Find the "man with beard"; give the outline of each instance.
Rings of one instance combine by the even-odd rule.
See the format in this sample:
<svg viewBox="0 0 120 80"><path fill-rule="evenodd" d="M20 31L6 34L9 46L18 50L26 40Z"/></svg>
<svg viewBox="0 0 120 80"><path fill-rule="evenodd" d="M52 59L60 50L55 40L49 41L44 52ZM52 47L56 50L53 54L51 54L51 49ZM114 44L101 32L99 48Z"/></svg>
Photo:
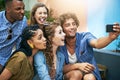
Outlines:
<svg viewBox="0 0 120 80"><path fill-rule="evenodd" d="M65 40L65 45L60 48L65 57L65 61L66 65L65 65L63 70L64 74L64 79L67 80L101 80L100 73L99 75L98 67L97 67L93 52L93 48L98 48L98 49L102 48L106 46L110 43L117 38L120 33L120 28L119 24L115 24L113 30L114 28L115 32L110 32L108 36L104 37L102 37L98 39L89 32L85 32L79 33L77 31L77 27L79 26L79 22L75 14L69 13L64 13L66 14L62 14L59 19L61 23L61 25L63 29L64 33L66 33Z"/></svg>
<svg viewBox="0 0 120 80"><path fill-rule="evenodd" d="M1 11L0 14L0 68L1 70L3 65L4 66L7 60L10 56L12 53L13 48L17 48L19 47L20 39L21 41L20 36L21 34L23 29L27 26L27 20L25 16L24 15L24 8L25 6L22 0L5 0L5 6L6 4L5 9L6 7L5 11Z"/></svg>

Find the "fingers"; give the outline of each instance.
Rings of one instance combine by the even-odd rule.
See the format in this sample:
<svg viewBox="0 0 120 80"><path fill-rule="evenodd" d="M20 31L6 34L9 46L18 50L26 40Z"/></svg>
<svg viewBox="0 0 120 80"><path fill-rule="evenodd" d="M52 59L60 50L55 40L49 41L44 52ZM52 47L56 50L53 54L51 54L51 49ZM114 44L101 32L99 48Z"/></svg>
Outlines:
<svg viewBox="0 0 120 80"><path fill-rule="evenodd" d="M91 73L95 68L92 64L86 63L81 64L84 65L82 67L82 71L85 73Z"/></svg>
<svg viewBox="0 0 120 80"><path fill-rule="evenodd" d="M119 23L114 23L115 26L119 26Z"/></svg>
<svg viewBox="0 0 120 80"><path fill-rule="evenodd" d="M96 68L91 64L87 63L87 66L85 66L93 69Z"/></svg>
<svg viewBox="0 0 120 80"><path fill-rule="evenodd" d="M93 65L89 64L86 65L84 71L85 69L85 73L91 73L95 68Z"/></svg>
<svg viewBox="0 0 120 80"><path fill-rule="evenodd" d="M96 68L92 65L87 65L86 68L92 71Z"/></svg>
<svg viewBox="0 0 120 80"><path fill-rule="evenodd" d="M114 23L113 29L114 31L119 32L120 32L120 27L118 23L116 23L115 25Z"/></svg>

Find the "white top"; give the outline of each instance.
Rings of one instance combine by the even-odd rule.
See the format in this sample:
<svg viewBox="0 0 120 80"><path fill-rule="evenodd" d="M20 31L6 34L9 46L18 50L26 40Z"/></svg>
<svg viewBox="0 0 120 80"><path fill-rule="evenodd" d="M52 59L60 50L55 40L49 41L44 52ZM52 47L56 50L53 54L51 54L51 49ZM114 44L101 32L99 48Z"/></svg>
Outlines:
<svg viewBox="0 0 120 80"><path fill-rule="evenodd" d="M75 53L71 55L67 49L69 59L69 63L71 63L72 64L77 62L77 60L76 53Z"/></svg>

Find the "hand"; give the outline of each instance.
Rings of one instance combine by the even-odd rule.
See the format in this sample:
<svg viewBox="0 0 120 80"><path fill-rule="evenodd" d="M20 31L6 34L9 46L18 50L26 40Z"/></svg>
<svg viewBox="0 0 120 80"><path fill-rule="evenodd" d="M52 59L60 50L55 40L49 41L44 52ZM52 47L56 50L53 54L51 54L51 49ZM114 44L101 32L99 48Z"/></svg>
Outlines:
<svg viewBox="0 0 120 80"><path fill-rule="evenodd" d="M86 63L79 63L78 69L80 70L84 73L91 73L95 68L92 64Z"/></svg>
<svg viewBox="0 0 120 80"><path fill-rule="evenodd" d="M113 27L113 30L116 32L111 32L110 31L109 36L111 39L115 39L119 36L120 32L120 27L118 23L115 23Z"/></svg>

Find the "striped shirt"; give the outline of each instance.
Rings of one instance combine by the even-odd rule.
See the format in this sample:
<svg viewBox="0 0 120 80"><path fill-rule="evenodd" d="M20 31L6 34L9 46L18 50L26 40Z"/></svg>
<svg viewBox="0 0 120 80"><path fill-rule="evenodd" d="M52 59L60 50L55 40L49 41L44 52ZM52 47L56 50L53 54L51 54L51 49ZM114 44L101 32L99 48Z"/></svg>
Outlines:
<svg viewBox="0 0 120 80"><path fill-rule="evenodd" d="M19 46L19 44L21 40L20 36L22 32L22 31L27 25L27 20L25 16L24 16L23 20L19 21L17 21L12 24L7 20L5 15L5 11L1 11L0 14L0 64L3 65L4 65L11 54L12 52L13 47L16 46L17 49ZM9 34L13 35L12 36L12 38L8 40L7 38ZM12 32L13 33L9 33L9 29L13 30L12 31Z"/></svg>

